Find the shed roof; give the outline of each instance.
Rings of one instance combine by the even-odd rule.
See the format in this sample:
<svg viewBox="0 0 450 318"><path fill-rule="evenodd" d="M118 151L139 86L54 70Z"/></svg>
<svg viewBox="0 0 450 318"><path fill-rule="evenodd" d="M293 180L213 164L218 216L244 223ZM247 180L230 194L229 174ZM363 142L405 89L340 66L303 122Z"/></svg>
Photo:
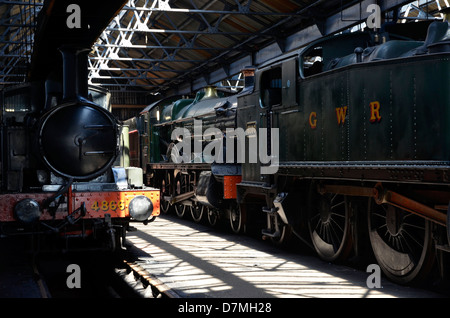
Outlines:
<svg viewBox="0 0 450 318"><path fill-rule="evenodd" d="M94 42L89 62L91 84L101 85L114 92L143 92L150 94L169 92L173 94L182 94L216 82L239 73L240 69L248 65L257 65L276 55L321 36L336 32L360 22L369 14L363 9L375 1L361 0L212 0L129 0ZM14 83L24 82L30 74L35 37L38 13L44 6L44 0L0 0L0 87ZM415 17L424 12L432 18L439 15L438 10L448 6L446 0L434 1L379 0L378 4L385 10L410 4L408 14ZM105 7L97 11L88 11L92 19L92 13L110 9ZM93 4L98 1L79 1ZM45 0L46 5L53 1Z"/></svg>

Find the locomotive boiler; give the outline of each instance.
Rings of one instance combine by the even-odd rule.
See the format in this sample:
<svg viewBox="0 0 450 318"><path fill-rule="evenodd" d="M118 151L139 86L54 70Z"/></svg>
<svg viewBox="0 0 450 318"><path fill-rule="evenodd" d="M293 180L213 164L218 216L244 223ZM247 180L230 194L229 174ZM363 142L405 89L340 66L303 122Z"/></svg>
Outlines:
<svg viewBox="0 0 450 318"><path fill-rule="evenodd" d="M146 122L146 160L139 162L145 169L148 182L161 187L162 203L166 210L172 204L181 217L186 207L191 208L193 218L198 221L202 211L206 209L211 225L222 215L228 218L234 231L238 232L256 226L261 226L263 235L276 243L283 243L295 236L309 246L324 260L334 262L374 258L388 278L399 283L415 283L446 272L449 248L448 213L450 197L449 178L450 161L449 142L449 39L449 22L425 21L411 26L389 22L379 31L348 32L323 38L258 66L245 89L238 95L205 99L202 105L200 99L155 104L142 114L141 120ZM181 126L191 131L193 143L201 141L203 150L216 138L208 138L207 127L217 127L226 139L227 126L244 132L244 160L231 162L221 160L212 162L196 161L195 151L183 158L186 141L173 131ZM204 126L195 133L195 121L201 119ZM170 163L170 155L184 160ZM195 104L203 111L194 112ZM240 147L236 137L235 150ZM221 107L232 100L231 106Z"/></svg>
<svg viewBox="0 0 450 318"><path fill-rule="evenodd" d="M235 185L240 179L240 166L233 164L225 164L217 165L213 164L218 155L224 156L227 152L219 147L215 147L205 155L204 150L213 140L221 142L227 128L235 128L235 115L237 103L237 95L214 87L207 87L197 93L194 98L181 98L177 96L162 100L151 105L144 110L139 117L128 120L130 127L130 153L139 154L139 158L129 159L142 168L146 174L148 183L161 189L161 210L167 213L172 206L178 216L183 217L188 210L195 221L199 222L205 216L211 224L216 224L220 216L232 219L232 213L237 209L235 198ZM173 132L177 129L183 129L187 133L173 136ZM223 182L228 183L231 192L223 191ZM215 167L214 174L210 170Z"/></svg>

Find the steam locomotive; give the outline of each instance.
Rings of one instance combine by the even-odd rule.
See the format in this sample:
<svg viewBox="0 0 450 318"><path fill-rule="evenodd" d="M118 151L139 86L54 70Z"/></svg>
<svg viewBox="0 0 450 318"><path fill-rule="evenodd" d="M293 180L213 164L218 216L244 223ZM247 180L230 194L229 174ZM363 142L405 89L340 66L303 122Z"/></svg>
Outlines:
<svg viewBox="0 0 450 318"><path fill-rule="evenodd" d="M450 63L449 22L429 21L409 25L389 23L379 32L368 31L339 34L320 39L298 50L284 54L253 69L246 70L246 87L240 94L228 96L210 88L198 93L194 99L164 100L152 104L136 118L130 120L130 149L135 155L134 164L143 168L148 183L161 188L161 204L164 212L172 206L180 217L190 208L193 219L199 221L205 212L210 223L214 225L219 217L229 219L232 229L237 233L260 224L264 236L277 243L283 243L296 236L313 248L322 259L331 262L374 256L386 276L398 283L415 283L430 277L431 273L445 272L449 249L448 211L450 198L449 81Z"/></svg>
<svg viewBox="0 0 450 318"><path fill-rule="evenodd" d="M34 242L44 243L52 248L75 249L102 249L115 250L122 246L131 220L149 222L159 215L159 190L143 186L141 169L128 167L128 132L124 133L123 126L111 113L110 92L88 85L87 70L88 49L83 45L98 36L95 32L101 32L101 23L108 23L109 16L124 5L123 1L107 2L111 6L101 15L87 15L97 8L101 9L106 3L97 3L91 6L83 6L83 16L91 19L89 28L71 31L64 30L67 3L61 1L57 3L47 2L41 13L39 26L43 28L40 47L35 50L35 78L27 83L6 89L1 94L1 116L0 135L1 147L0 237L28 234L35 238Z"/></svg>

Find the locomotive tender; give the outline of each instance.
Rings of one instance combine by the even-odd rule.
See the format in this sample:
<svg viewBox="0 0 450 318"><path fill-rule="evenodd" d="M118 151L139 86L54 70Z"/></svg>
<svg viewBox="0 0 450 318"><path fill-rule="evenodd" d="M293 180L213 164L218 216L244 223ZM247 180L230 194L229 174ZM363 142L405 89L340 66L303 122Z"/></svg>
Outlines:
<svg viewBox="0 0 450 318"><path fill-rule="evenodd" d="M207 212L209 223L214 224L219 216L227 216L235 233L264 220L263 235L281 244L294 234L308 244L326 261L342 261L372 253L385 274L397 283L411 283L429 278L430 271L439 268L443 273L449 252L448 213L450 197L449 179L450 159L450 90L450 30L448 21L417 22L412 26L392 23L384 26L382 32L363 32L345 33L320 39L296 51L284 54L259 66L253 76L247 69L246 88L236 96L220 96L209 88L205 97L199 92L195 99L165 100L149 106L137 119L137 128L129 138L140 136L136 143L141 152L138 165L143 167L149 183L161 188L161 203L165 212L172 204L180 217L190 207L194 220L199 221L203 212ZM279 163L276 173L260 173L267 162L252 162L247 151L244 162L200 162L195 153L181 163L171 161L171 154L182 155L184 150L176 146L186 141L170 134L177 128L185 127L195 135L194 120L202 120L202 142L206 144L216 139L205 136L206 129L213 127L221 129L226 139L226 128L242 128L246 132L245 149L250 149L250 144L255 137L261 140L261 132L268 134L277 129L279 140L266 136L268 154ZM272 151L270 141L278 143L278 151Z"/></svg>
<svg viewBox="0 0 450 318"><path fill-rule="evenodd" d="M92 22L108 23L108 12L103 16L92 15L90 33L80 30L82 36L76 37L69 31L65 32L60 22L64 20L66 6L63 1L46 3L40 14L40 36L48 41L47 45L36 49L34 57L35 76L27 83L6 89L2 92L1 128L0 132L1 148L0 236L29 234L55 246L70 249L69 238L83 238L83 249L103 249L114 250L124 243L130 219L147 222L159 215L159 190L142 186L142 172L136 174L136 168L127 168L126 152L128 136L122 133L122 125L111 113L110 92L88 85L87 64L90 38L97 38L93 33L98 26ZM123 2L115 1L111 6L112 14L123 6ZM91 15L95 6L84 4L83 8L90 8ZM99 9L106 4L98 2Z"/></svg>

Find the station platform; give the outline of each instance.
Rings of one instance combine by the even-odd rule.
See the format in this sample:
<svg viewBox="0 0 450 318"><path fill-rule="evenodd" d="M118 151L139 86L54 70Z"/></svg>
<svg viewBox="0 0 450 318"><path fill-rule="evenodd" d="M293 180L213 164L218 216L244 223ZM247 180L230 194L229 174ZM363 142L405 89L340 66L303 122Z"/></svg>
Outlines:
<svg viewBox="0 0 450 318"><path fill-rule="evenodd" d="M127 240L138 254L139 265L155 276L181 297L190 298L359 298L414 298L445 297L426 290L396 285L381 276L381 288L369 288L366 281L371 273L344 266L327 263L311 254L279 248L270 243L245 235L239 235L168 215L162 215L146 226L140 223L132 223L138 230L127 234Z"/></svg>

